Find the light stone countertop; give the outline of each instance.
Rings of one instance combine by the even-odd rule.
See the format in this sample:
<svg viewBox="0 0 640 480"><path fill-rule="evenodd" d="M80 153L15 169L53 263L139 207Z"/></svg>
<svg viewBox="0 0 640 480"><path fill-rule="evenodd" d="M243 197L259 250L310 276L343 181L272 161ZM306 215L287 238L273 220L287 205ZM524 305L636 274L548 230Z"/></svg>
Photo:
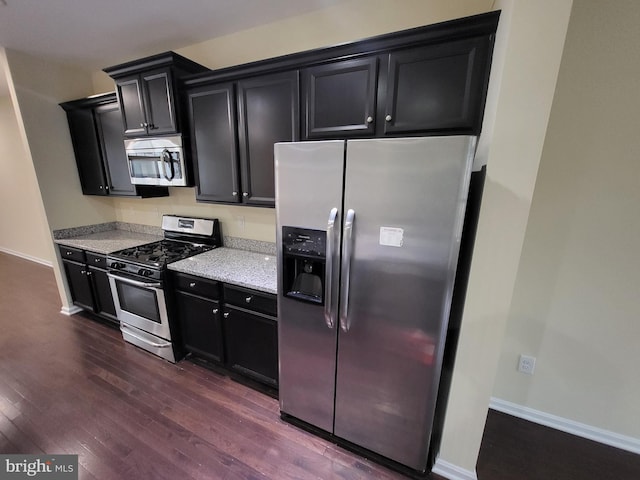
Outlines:
<svg viewBox="0 0 640 480"><path fill-rule="evenodd" d="M223 247L212 250L168 265L169 270L180 272L215 280L273 294L277 294L277 280L276 257L272 255Z"/></svg>
<svg viewBox="0 0 640 480"><path fill-rule="evenodd" d="M116 251L157 241L164 237L152 234L142 233L125 230L114 229L112 230L103 231L66 238L54 239L55 243L103 254L108 254Z"/></svg>

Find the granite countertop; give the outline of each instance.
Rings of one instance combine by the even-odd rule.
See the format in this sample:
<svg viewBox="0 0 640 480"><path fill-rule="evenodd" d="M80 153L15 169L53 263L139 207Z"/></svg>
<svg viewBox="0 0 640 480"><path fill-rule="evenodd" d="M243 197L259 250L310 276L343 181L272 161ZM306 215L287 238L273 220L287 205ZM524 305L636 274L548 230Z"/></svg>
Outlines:
<svg viewBox="0 0 640 480"><path fill-rule="evenodd" d="M162 240L162 233L158 234L153 231L144 232L118 228L113 224L114 228L105 230L100 224L99 228L83 227L82 229L66 230L61 230L54 232L54 242L60 245L79 248L93 252L106 254L120 250Z"/></svg>
<svg viewBox="0 0 640 480"><path fill-rule="evenodd" d="M194 275L274 294L277 294L277 280L276 257L268 254L230 248L219 248L167 265L170 270Z"/></svg>

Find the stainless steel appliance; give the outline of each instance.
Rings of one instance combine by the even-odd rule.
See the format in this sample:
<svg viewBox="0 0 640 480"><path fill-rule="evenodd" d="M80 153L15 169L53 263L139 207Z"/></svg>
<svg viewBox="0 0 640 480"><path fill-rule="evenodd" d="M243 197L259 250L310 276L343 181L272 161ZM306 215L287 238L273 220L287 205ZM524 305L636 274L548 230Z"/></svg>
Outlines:
<svg viewBox="0 0 640 480"><path fill-rule="evenodd" d="M164 215L162 223L165 239L160 241L122 250L109 254L107 258L108 275L117 315L122 333L125 340L161 357L171 362L179 361L180 353L173 341L173 328L170 319L170 306L164 290L167 264L204 252L221 245L221 237L218 219L190 218Z"/></svg>
<svg viewBox="0 0 640 480"><path fill-rule="evenodd" d="M275 144L278 281L280 406L283 419L330 433L338 441L388 459L414 471L423 472L430 467L428 460L461 236L475 146L475 136L452 136L288 143Z"/></svg>
<svg viewBox="0 0 640 480"><path fill-rule="evenodd" d="M132 184L139 185L172 186L189 186L188 173L185 166L185 154L181 135L174 136L154 137L147 137L124 140L127 159Z"/></svg>

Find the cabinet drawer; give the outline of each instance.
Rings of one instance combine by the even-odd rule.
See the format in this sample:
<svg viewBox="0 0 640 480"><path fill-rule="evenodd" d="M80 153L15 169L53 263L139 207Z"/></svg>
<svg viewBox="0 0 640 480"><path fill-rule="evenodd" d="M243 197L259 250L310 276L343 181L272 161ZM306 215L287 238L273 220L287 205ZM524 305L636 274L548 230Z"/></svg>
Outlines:
<svg viewBox="0 0 640 480"><path fill-rule="evenodd" d="M101 268L106 269L106 255L89 252L86 252L86 261L89 266L93 266L97 268Z"/></svg>
<svg viewBox="0 0 640 480"><path fill-rule="evenodd" d="M247 309L267 314L268 315L277 316L277 303L276 296L274 295L245 288L225 285L224 288L224 294L225 302L231 304Z"/></svg>
<svg viewBox="0 0 640 480"><path fill-rule="evenodd" d="M216 300L220 298L220 285L217 281L180 273L174 273L175 288L182 291L202 296L207 298Z"/></svg>
<svg viewBox="0 0 640 480"><path fill-rule="evenodd" d="M85 263L85 254L83 250L72 247L65 246L61 245L59 246L61 258L65 260L70 260Z"/></svg>

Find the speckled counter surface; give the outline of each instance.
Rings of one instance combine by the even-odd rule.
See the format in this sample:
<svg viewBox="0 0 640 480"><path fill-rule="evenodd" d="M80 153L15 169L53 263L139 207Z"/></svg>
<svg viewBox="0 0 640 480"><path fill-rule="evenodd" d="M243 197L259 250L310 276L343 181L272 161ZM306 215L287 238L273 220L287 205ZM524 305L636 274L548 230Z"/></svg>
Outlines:
<svg viewBox="0 0 640 480"><path fill-rule="evenodd" d="M163 237L159 235L135 232L127 230L114 229L66 238L54 239L55 243L91 251L96 253L107 254L123 249L137 246L161 240Z"/></svg>
<svg viewBox="0 0 640 480"><path fill-rule="evenodd" d="M266 254L229 248L219 248L167 265L170 270L185 273L274 294L277 294L277 283L276 256Z"/></svg>

